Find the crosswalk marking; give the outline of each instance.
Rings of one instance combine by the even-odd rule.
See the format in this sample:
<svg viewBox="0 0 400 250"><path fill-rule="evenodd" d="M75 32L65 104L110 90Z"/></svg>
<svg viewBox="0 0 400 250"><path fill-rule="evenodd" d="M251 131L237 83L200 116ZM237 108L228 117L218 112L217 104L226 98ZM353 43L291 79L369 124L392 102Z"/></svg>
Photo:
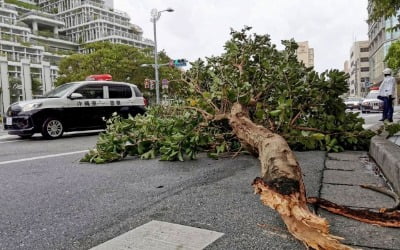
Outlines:
<svg viewBox="0 0 400 250"><path fill-rule="evenodd" d="M154 221L154 220L145 224L119 236L95 247L91 248L91 250L107 250L111 249L116 250L128 249L139 250L170 250L174 249L191 250L198 250L203 249L210 244L215 241L223 235L223 233L197 228L182 225L159 221Z"/></svg>

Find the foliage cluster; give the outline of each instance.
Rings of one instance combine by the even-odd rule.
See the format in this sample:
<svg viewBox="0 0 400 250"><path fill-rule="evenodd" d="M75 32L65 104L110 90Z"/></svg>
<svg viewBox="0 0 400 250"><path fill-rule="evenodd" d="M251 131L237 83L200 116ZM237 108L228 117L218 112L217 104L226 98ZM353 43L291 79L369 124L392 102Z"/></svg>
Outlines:
<svg viewBox="0 0 400 250"><path fill-rule="evenodd" d="M387 138L388 138L394 135L399 132L400 132L400 124L398 123L384 123L384 125L379 128L377 132L378 134L382 134L383 131L386 131L387 133Z"/></svg>
<svg viewBox="0 0 400 250"><path fill-rule="evenodd" d="M38 10L40 9L37 5L29 3L23 1L15 0L6 0L3 2L7 3L12 4L28 9L34 10Z"/></svg>
<svg viewBox="0 0 400 250"><path fill-rule="evenodd" d="M349 76L337 70L330 70L319 74L312 69L297 60L296 51L298 46L293 40L281 42L286 47L282 50L278 50L267 35L246 34L250 28L246 28L239 32L231 31L232 39L225 44L225 53L218 57L208 58L207 62L199 61L193 64L191 71L186 75L192 96L196 101L197 107L211 112L226 112L237 101L248 106L250 111L250 118L254 121L281 135L286 139L293 149L300 150L312 150L317 149L333 151L340 151L344 149L360 149L368 146L369 139L374 133L362 129L363 120L355 114L345 112L345 106L340 96L348 90L346 81Z"/></svg>
<svg viewBox="0 0 400 250"><path fill-rule="evenodd" d="M394 70L394 71L398 71L400 68L400 41L395 41L397 42L393 42L389 48L388 52L385 58L385 62L387 63L388 67Z"/></svg>
<svg viewBox="0 0 400 250"><path fill-rule="evenodd" d="M195 110L183 110L172 106L168 107L156 106L149 109L145 116L140 115L123 119L116 115L107 121L107 128L105 132L100 134L96 147L87 154L81 161L86 162L99 163L110 162L120 160L127 156L138 156L142 159L149 159L161 155L161 160L176 161L174 160L194 159L199 151L209 151L210 156L214 157L223 152L240 144L234 140L230 140L224 132L223 126L211 126L200 117Z"/></svg>
<svg viewBox="0 0 400 250"><path fill-rule="evenodd" d="M377 21L381 21L382 18L386 19L391 17L396 16L399 18L398 11L400 8L400 0L370 0L369 3L369 8L371 8L371 13L368 20L366 21L370 22ZM400 24L399 24L392 28L396 31L400 26Z"/></svg>
<svg viewBox="0 0 400 250"><path fill-rule="evenodd" d="M329 70L320 74L297 60L296 51L298 47L294 40L282 41L284 49L279 51L267 35L248 34L251 27L245 27L242 31L231 31L232 38L225 44L225 52L220 56L216 56L194 62L190 70L185 73L182 80L187 85L182 91L182 99L186 100L186 105L173 108L180 111L176 113L161 113L152 121L152 125L157 130L144 130L142 136L157 139L147 142L157 146L160 139L159 132L165 127L164 120L181 120L180 114L189 110L199 111L184 119L198 121L187 128L191 130L182 130L178 137L185 138L186 133L193 131L202 131L204 136L218 128L214 125L221 123L210 122L207 126L208 130L198 129L207 121L219 121L218 117L224 117L228 119L233 105L238 102L246 106L249 112L249 118L253 121L284 137L292 148L296 150L316 150L339 151L346 149L363 149L369 146L369 139L375 134L370 131L365 131L362 127L364 121L355 114L345 112L345 105L339 96L348 91L346 82L348 75L337 70ZM235 137L225 119L224 131L218 130L224 141L232 144L223 148L226 152L238 148L234 146ZM206 148L212 148L216 149L223 144L210 139ZM125 121L118 119L114 119L109 126L121 126ZM161 138L166 141L172 140L176 131ZM125 134L128 138L137 137L137 134ZM130 119L134 122L144 117ZM112 130L108 129L107 133L114 134ZM96 155L92 153L88 157ZM140 126L135 129L140 130ZM164 147L163 151L168 149Z"/></svg>

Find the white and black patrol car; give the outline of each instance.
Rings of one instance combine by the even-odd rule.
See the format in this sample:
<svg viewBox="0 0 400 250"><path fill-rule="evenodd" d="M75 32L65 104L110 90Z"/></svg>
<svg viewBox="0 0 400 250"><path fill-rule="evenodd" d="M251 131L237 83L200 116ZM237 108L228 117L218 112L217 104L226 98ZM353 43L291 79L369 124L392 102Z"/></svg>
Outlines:
<svg viewBox="0 0 400 250"><path fill-rule="evenodd" d="M8 134L15 135L25 138L29 138L35 133L41 133L46 139L54 139L62 136L64 132L97 129L103 129L106 125L104 118L109 118L114 112L126 118L129 115L144 114L146 101L137 86L129 83L105 81L87 81L75 82L64 84L45 94L43 98L27 101L23 101L12 104L8 109L3 119L4 129Z"/></svg>

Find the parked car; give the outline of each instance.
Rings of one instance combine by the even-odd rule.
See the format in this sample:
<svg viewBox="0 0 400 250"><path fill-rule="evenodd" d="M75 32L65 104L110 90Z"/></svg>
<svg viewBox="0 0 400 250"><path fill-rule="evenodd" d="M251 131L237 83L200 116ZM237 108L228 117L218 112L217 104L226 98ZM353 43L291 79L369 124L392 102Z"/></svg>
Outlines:
<svg viewBox="0 0 400 250"><path fill-rule="evenodd" d="M350 109L351 110L355 109L359 109L361 108L361 104L363 100L362 98L356 97L349 97L344 100L345 106L346 104L346 109Z"/></svg>
<svg viewBox="0 0 400 250"><path fill-rule="evenodd" d="M378 93L379 95L379 90L371 90L363 101L361 105L361 109L362 113L377 112L382 112L383 110L383 101L377 99Z"/></svg>
<svg viewBox="0 0 400 250"><path fill-rule="evenodd" d="M8 134L15 135L25 138L29 138L35 133L41 133L45 138L54 139L62 136L65 131L78 131L94 129L103 129L106 125L105 118L109 118L114 112L124 117L129 115L143 114L145 111L145 100L137 86L129 83L108 81L101 80L99 81L87 81L67 83L60 86L44 95L44 98L14 103L8 109L3 119L4 129Z"/></svg>

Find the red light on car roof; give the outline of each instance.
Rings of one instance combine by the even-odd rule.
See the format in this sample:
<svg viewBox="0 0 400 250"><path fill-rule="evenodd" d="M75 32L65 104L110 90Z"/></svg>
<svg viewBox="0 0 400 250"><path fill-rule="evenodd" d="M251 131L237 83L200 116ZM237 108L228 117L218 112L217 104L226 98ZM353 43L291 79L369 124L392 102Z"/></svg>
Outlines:
<svg viewBox="0 0 400 250"><path fill-rule="evenodd" d="M101 74L97 75L91 75L86 78L87 81L110 81L112 80L112 76L109 74Z"/></svg>
<svg viewBox="0 0 400 250"><path fill-rule="evenodd" d="M379 87L371 87L370 90L379 90Z"/></svg>

